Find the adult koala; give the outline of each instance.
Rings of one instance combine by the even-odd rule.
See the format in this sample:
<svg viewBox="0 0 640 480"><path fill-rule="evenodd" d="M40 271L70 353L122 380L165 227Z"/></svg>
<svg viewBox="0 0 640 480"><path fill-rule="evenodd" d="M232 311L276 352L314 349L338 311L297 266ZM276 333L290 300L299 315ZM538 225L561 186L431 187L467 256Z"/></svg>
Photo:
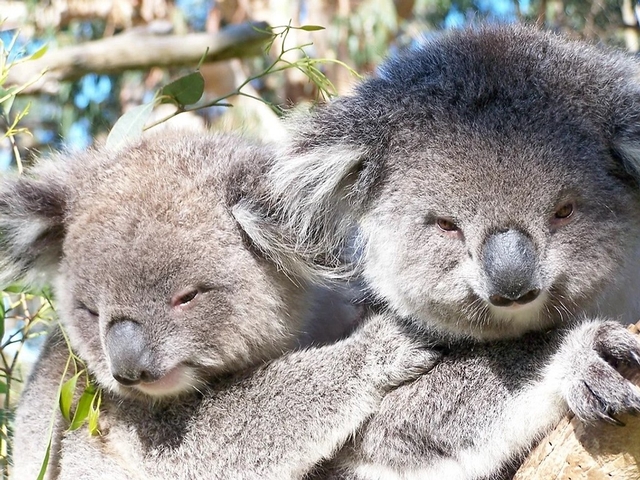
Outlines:
<svg viewBox="0 0 640 480"><path fill-rule="evenodd" d="M384 397L380 411L318 475L333 478L399 478L468 479L508 477L533 445L570 410L583 420L616 422L618 412L640 410L640 393L618 372L624 367L638 368L640 353L637 341L614 319L636 321L640 315L640 188L640 68L632 57L587 46L524 26L488 26L450 32L430 40L381 66L379 77L364 81L353 93L316 110L311 116L294 118L293 136L270 173L276 206L273 216L283 227L282 257L291 259L288 268L300 270L316 263L325 274L343 274L345 250L355 259L349 267L365 280L374 302L424 328L425 335L448 347L450 353L430 373ZM265 234L264 245L277 243Z"/></svg>
<svg viewBox="0 0 640 480"><path fill-rule="evenodd" d="M41 277L54 283L59 317L74 351L84 362L102 392L100 427L102 435L91 437L83 429L70 432L57 409L57 393L69 354L61 332L51 334L17 409L13 475L18 479L36 478L45 453L50 423L55 418L47 478L70 479L127 479L298 478L338 448L377 407L384 393L429 367L439 356L387 318L379 317L342 342L280 356L295 345L307 309L308 294L251 248L249 213L237 205L240 199L258 192L269 152L233 137L176 135L149 139L116 152L101 150L44 160L26 176L5 179L0 189L0 228L2 232L2 280Z"/></svg>

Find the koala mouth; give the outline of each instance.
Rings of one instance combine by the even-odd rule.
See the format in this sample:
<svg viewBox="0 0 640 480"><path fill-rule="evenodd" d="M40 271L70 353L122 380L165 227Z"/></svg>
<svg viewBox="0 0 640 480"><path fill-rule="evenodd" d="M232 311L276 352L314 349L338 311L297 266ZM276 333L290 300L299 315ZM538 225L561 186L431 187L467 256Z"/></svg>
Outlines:
<svg viewBox="0 0 640 480"><path fill-rule="evenodd" d="M526 301L521 301L517 300L500 304L488 301L489 309L494 319L504 322L507 322L513 326L517 325L523 328L528 328L532 322L538 322L541 318L540 316L549 300L549 295L547 291L541 290Z"/></svg>
<svg viewBox="0 0 640 480"><path fill-rule="evenodd" d="M493 305L497 307L506 307L517 308L528 304L536 300L540 294L540 289L535 288L531 290L524 294L516 298L512 298L504 296L498 295L493 295L489 297L489 302Z"/></svg>
<svg viewBox="0 0 640 480"><path fill-rule="evenodd" d="M177 365L171 369L164 375L158 379L150 382L141 382L135 385L134 388L150 396L155 396L155 397L176 395L192 389L195 385L195 375L190 367L183 365Z"/></svg>

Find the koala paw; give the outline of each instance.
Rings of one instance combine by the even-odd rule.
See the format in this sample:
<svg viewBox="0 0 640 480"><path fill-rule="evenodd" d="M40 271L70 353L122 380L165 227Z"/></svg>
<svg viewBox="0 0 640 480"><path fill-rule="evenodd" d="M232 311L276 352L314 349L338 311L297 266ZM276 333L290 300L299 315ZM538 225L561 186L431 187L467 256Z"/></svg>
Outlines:
<svg viewBox="0 0 640 480"><path fill-rule="evenodd" d="M631 383L625 376L640 372L640 343L635 336L618 323L612 322L597 322L593 321L580 326L573 330L565 339L563 347L570 356L565 364L569 368L565 373L565 398L571 411L582 420L590 423L602 420L617 425L625 425L615 417L620 413L640 413L640 389Z"/></svg>
<svg viewBox="0 0 640 480"><path fill-rule="evenodd" d="M372 375L379 386L386 391L413 380L433 368L443 355L421 335L392 317L384 315L378 315L366 321L357 333L359 339L365 346L365 372Z"/></svg>

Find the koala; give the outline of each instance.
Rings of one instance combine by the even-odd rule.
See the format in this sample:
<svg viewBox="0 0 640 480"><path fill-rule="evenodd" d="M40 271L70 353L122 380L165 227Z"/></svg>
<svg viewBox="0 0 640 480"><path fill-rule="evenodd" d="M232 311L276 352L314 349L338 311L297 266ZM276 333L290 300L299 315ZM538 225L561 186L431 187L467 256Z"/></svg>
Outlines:
<svg viewBox="0 0 640 480"><path fill-rule="evenodd" d="M24 176L4 178L0 187L1 280L42 281L53 284L61 327L51 333L17 408L13 454L15 478L37 478L52 431L47 479L126 479L299 478L340 447L377 408L385 392L429 369L439 358L438 350L388 315L379 315L343 341L295 350L311 304L308 287L288 276L255 249L250 236L257 216L240 205L240 200L259 193L270 156L268 149L230 136L180 134L148 138L117 151L102 149L44 160ZM91 436L83 429L71 431L57 408L59 386L68 368L68 343L101 391L99 435Z"/></svg>
<svg viewBox="0 0 640 480"><path fill-rule="evenodd" d="M316 478L385 479L482 479L509 478L535 443L570 411L586 422L605 421L619 424L618 413L640 411L640 392L621 373L640 368L639 342L620 324L640 317L640 69L633 57L579 43L527 26L493 26L448 32L428 40L381 65L378 76L363 81L353 93L290 120L292 133L269 171L270 227L255 242L276 246L286 268L320 278L357 276L365 283L373 307L411 322L447 353L434 369L384 397L380 409L345 447L315 471Z"/></svg>

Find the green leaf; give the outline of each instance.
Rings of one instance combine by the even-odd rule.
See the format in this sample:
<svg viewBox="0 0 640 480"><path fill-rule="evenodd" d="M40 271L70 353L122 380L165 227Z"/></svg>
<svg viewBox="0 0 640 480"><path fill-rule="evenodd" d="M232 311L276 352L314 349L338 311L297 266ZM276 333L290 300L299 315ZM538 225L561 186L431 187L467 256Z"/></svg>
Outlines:
<svg viewBox="0 0 640 480"><path fill-rule="evenodd" d="M14 284L4 288L3 291L8 293L12 293L16 294L23 293L25 290L24 286L18 285L19 284Z"/></svg>
<svg viewBox="0 0 640 480"><path fill-rule="evenodd" d="M6 381L2 380L0 380L0 394L6 394L8 391Z"/></svg>
<svg viewBox="0 0 640 480"><path fill-rule="evenodd" d="M38 475L37 480L43 480L45 477L46 472L48 467L52 442L52 436L51 432L50 432L47 446L44 458Z"/></svg>
<svg viewBox="0 0 640 480"><path fill-rule="evenodd" d="M180 105L188 105L196 103L202 97L204 90L204 79L200 72L193 72L170 83L162 88L159 95L171 97Z"/></svg>
<svg viewBox="0 0 640 480"><path fill-rule="evenodd" d="M5 99L0 102L0 108L5 116L8 116L13 104L16 97L11 91L16 89L15 87L11 87L8 89L4 89L0 87L0 99Z"/></svg>
<svg viewBox="0 0 640 480"><path fill-rule="evenodd" d="M90 435L99 435L98 424L100 411L101 399L101 393L99 390L96 396L95 394L91 403L88 419L88 427Z"/></svg>
<svg viewBox="0 0 640 480"><path fill-rule="evenodd" d="M94 389L90 387L87 387L82 394L78 402L76 410L73 419L69 428L69 430L75 430L82 426L87 418L89 414L92 402L96 393Z"/></svg>
<svg viewBox="0 0 640 480"><path fill-rule="evenodd" d="M323 30L326 28L325 27L317 25L305 25L297 28L306 31L316 31Z"/></svg>
<svg viewBox="0 0 640 480"><path fill-rule="evenodd" d="M29 56L29 60L35 60L40 58L46 53L48 49L48 45L46 44L45 44Z"/></svg>
<svg viewBox="0 0 640 480"><path fill-rule="evenodd" d="M72 377L63 384L61 388L60 393L59 402L60 410L63 416L67 421L71 421L70 412L76 387L78 377L79 377L81 372L78 372Z"/></svg>
<svg viewBox="0 0 640 480"><path fill-rule="evenodd" d="M16 97L17 96L13 95L10 97L2 103L2 113L6 116L8 116L13 105L14 101Z"/></svg>
<svg viewBox="0 0 640 480"><path fill-rule="evenodd" d="M141 136L145 125L150 116L156 102L152 102L132 108L118 119L111 130L107 138L106 147L113 150L117 150L125 145Z"/></svg>

